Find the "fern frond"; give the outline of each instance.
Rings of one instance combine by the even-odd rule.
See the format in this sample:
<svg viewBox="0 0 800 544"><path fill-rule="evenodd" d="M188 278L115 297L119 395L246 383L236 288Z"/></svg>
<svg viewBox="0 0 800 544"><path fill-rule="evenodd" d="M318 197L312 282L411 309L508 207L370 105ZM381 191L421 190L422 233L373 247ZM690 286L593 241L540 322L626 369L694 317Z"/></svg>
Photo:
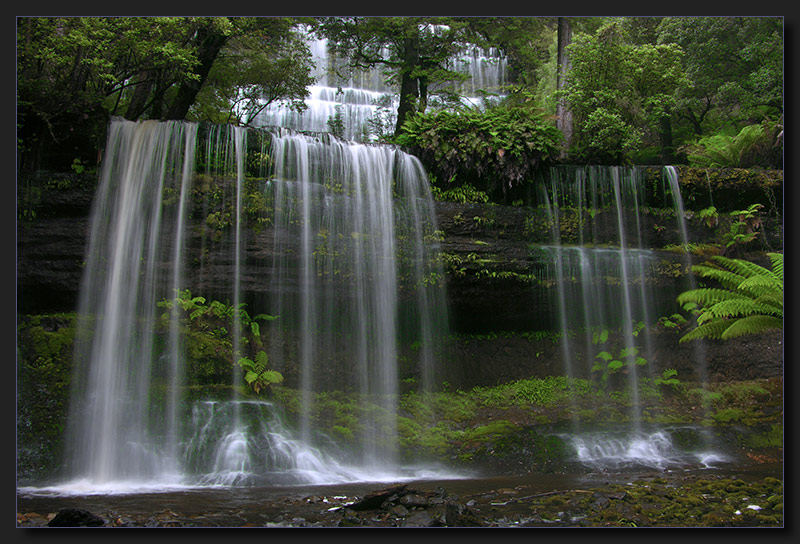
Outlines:
<svg viewBox="0 0 800 544"><path fill-rule="evenodd" d="M740 259L734 259L721 256L713 256L712 259L715 263L726 268L731 271L746 278L754 276L766 276L770 275L770 271L763 267L755 263Z"/></svg>
<svg viewBox="0 0 800 544"><path fill-rule="evenodd" d="M767 253L767 254L771 261L773 270L773 275L781 281L782 284L784 278L783 269L783 254L779 253Z"/></svg>
<svg viewBox="0 0 800 544"><path fill-rule="evenodd" d="M712 317L719 318L746 316L756 314L770 314L775 310L766 305L756 303L756 301L749 299L733 299L722 301L713 305L704 310L702 315L705 321Z"/></svg>
<svg viewBox="0 0 800 544"><path fill-rule="evenodd" d="M700 288L692 290L686 291L678 295L677 302L682 306L688 302L693 302L699 305L705 305L714 304L723 300L740 299L747 299L745 295L724 289L714 288Z"/></svg>
<svg viewBox="0 0 800 544"><path fill-rule="evenodd" d="M753 315L736 320L727 327L719 338L726 340L731 338L748 334L757 334L771 330L783 328L783 320L772 316L758 315Z"/></svg>
<svg viewBox="0 0 800 544"><path fill-rule="evenodd" d="M692 272L703 278L717 281L724 287L728 289L734 289L748 277L714 266L700 265L694 265L692 268Z"/></svg>
<svg viewBox="0 0 800 544"><path fill-rule="evenodd" d="M779 296L772 294L765 294L755 299L755 302L766 306L772 310L766 313L783 316L784 300L782 294Z"/></svg>
<svg viewBox="0 0 800 544"><path fill-rule="evenodd" d="M690 290L679 295L678 302L685 307L687 303L695 303L701 308L697 321L697 327L682 337L679 342L702 338L711 338L726 339L747 334L754 334L777 328L782 329L784 300L783 291L783 254L773 253L768 254L772 263L772 271L751 262L719 256L714 256L712 261L692 268L694 272L705 278L717 280L725 288L721 289L707 288Z"/></svg>
<svg viewBox="0 0 800 544"><path fill-rule="evenodd" d="M692 340L706 338L718 339L729 325L729 323L724 320L717 320L701 325L690 331L680 338L679 343L681 343Z"/></svg>
<svg viewBox="0 0 800 544"><path fill-rule="evenodd" d="M737 290L753 297L757 297L771 294L778 295L782 295L783 291L783 283L771 276L754 276L745 280L738 286Z"/></svg>

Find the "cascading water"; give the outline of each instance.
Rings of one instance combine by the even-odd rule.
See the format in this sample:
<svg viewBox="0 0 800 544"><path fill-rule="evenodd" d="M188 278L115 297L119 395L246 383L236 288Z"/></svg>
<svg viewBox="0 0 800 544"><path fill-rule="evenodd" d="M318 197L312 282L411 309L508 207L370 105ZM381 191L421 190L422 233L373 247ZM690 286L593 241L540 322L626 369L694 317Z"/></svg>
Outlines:
<svg viewBox="0 0 800 544"><path fill-rule="evenodd" d="M365 424L361 450L364 465L393 466L396 453L396 430L393 416L397 400L397 342L398 334L421 340L420 373L423 387L431 385L433 344L446 321L440 271L433 258L436 246L429 241L436 227L430 191L419 160L392 147L362 145L323 136L313 137L283 130L273 135L272 153L275 163L270 195L275 209L275 247L273 268L279 296L271 308L274 314L296 316L295 322L283 320L284 333L299 337L300 374L304 392L302 420L303 436L310 437L312 402L310 394L331 373L340 374L379 409ZM276 361L286 360L288 354L272 353ZM404 314L399 313L399 300L403 300Z"/></svg>
<svg viewBox="0 0 800 544"><path fill-rule="evenodd" d="M394 126L399 102L396 91L387 82L387 77L380 68L375 67L368 70L354 71L329 51L328 39L317 39L309 36L308 40L315 68L316 84L309 87L309 97L305 100L306 110L300 112L282 103L271 103L252 120L251 125L262 127L283 127L302 132L332 132L329 122L341 122L341 137L348 140L368 142L375 141L378 136L377 132ZM472 45L464 45L464 52L452 60L448 68L467 77L464 81L438 83L431 88L430 104L435 105L437 101L436 93L446 90L460 94L463 103L470 106L480 106L488 95L502 96L503 88L506 83L506 58L496 47L485 50ZM384 48L381 53L384 58L389 58L390 52Z"/></svg>
<svg viewBox="0 0 800 544"><path fill-rule="evenodd" d="M110 125L100 184L92 213L90 241L81 293L75 361L81 366L76 374L74 403L70 419L69 447L72 473L95 482L120 481L131 479L176 479L178 424L176 389L180 375L180 357L177 346L167 354L171 361L153 360L153 331L156 321L156 302L169 294L181 280L183 217L193 161L196 126L175 122L146 122L138 124L115 122ZM175 217L164 214L163 198L170 192L180 194L180 207ZM171 324L170 337L176 339L178 326ZM157 264L165 261L171 264L165 269Z"/></svg>
<svg viewBox="0 0 800 544"><path fill-rule="evenodd" d="M691 254L689 250L689 243L690 243L686 221L686 217L679 185L677 170L672 166L664 166L664 175L669 187L669 193L672 197L679 232L683 251L685 266L688 271L691 267ZM702 340L697 340L692 343L695 359L698 364L698 370L701 383L707 383L706 358L704 344ZM694 275L688 273L688 289L693 290L697 288L697 283Z"/></svg>
<svg viewBox="0 0 800 544"><path fill-rule="evenodd" d="M663 257L648 247L648 236L642 225L645 189L643 177L636 168L604 167L556 167L550 171L550 183L541 186L542 202L551 228L553 245L539 246L536 250L552 268L550 273L555 285L554 304L558 310L565 374L576 378L594 376L603 386L613 380L627 392L630 405L627 428L623 431L600 433L582 427L576 419L569 439L573 442L578 460L592 467L650 466L659 468L691 460L709 462L720 458L704 452L688 455L677 452L670 443L670 432L664 429L649 429L643 424L640 394L640 377L653 377L650 361L654 352L649 330L654 316L667 315L675 310L674 291L670 289L664 299L653 287L659 262ZM680 192L676 180L671 185L671 193L680 208ZM685 245L687 236L682 212L678 210L679 226ZM612 370L609 365L612 360L621 361L623 366ZM609 332L618 340L610 341ZM584 361L579 364L582 351Z"/></svg>
<svg viewBox="0 0 800 544"><path fill-rule="evenodd" d="M342 130L340 136L345 139L369 141L374 139L370 132L369 122L392 124L396 116L397 103L392 90L386 83L384 74L377 68L366 71L352 71L343 66L337 58L328 52L328 39L315 39L309 36L308 40L315 69L313 73L317 84L308 87L309 97L305 100L306 110L300 112L280 102L270 104L253 119L251 125L263 127L281 127L306 132L331 132L329 121L339 120Z"/></svg>
<svg viewBox="0 0 800 544"><path fill-rule="evenodd" d="M247 401L236 394L242 383L238 366L232 365L233 399L188 401L181 394L184 384L183 331L176 304L159 316L159 301L170 300L189 285L203 285L209 239L201 241L199 255L192 256L187 241L188 196L193 189L198 126L190 123L111 121L103 172L93 210L92 232L83 287L76 359L87 363L77 371L75 399L70 419L69 481L61 492L106 492L194 485L235 485L313 483L406 478L418 469L401 467L397 460L398 342L420 342L417 372L424 388L431 385L436 339L445 336L446 318L441 270L436 259L435 221L430 190L419 160L393 147L361 145L328 137L308 137L284 129L270 135L274 170L263 190L274 219L274 275L263 279L274 288L265 311L281 316L280 336L297 342L283 354L271 348L275 366L298 364L302 397L299 432L292 431L272 403ZM205 133L206 185L213 177L232 181L230 242L216 241L215 253L231 255L228 293L234 309L242 305L241 277L254 271L245 263L244 164L247 146L246 131L237 127L213 127ZM358 456L348 451L349 465L336 460L344 454L317 430L313 420L314 392L328 386L332 373L354 386L370 416L363 418ZM242 322L233 311L230 361L242 355ZM199 265L200 277L189 281L185 268L190 261ZM166 319L168 333L162 337L156 331Z"/></svg>

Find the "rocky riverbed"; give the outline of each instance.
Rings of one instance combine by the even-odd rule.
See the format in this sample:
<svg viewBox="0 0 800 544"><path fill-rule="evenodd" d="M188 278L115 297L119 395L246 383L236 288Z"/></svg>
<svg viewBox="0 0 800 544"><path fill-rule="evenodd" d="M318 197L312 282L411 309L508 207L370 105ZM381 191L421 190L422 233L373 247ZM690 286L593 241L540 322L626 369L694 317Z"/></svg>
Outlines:
<svg viewBox="0 0 800 544"><path fill-rule="evenodd" d="M52 496L22 492L18 494L17 526L25 528L44 527L260 527L264 528L425 527L727 527L784 527L782 467L775 464L756 464L735 470L721 469L658 471L632 473L540 474L457 480L349 484L309 487L191 489L158 493L78 496Z"/></svg>

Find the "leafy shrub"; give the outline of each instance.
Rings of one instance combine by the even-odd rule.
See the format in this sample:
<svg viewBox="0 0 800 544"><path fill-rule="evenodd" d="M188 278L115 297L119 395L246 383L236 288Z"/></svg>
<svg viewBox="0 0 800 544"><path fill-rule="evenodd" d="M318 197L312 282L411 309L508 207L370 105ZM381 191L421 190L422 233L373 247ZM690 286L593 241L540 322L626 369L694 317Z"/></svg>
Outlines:
<svg viewBox="0 0 800 544"><path fill-rule="evenodd" d="M640 130L632 126L624 120L621 114L603 107L598 107L589 113L581 126L581 134L576 139L576 143L571 150L571 155L579 162L599 164L619 164L624 162L626 156L637 149L641 141L642 135Z"/></svg>
<svg viewBox="0 0 800 544"><path fill-rule="evenodd" d="M494 107L485 111L470 110L458 112L443 111L414 115L404 123L396 140L398 144L408 148L421 159L428 171L433 173L436 179L446 180L457 185L472 184L475 188L492 193L501 192L504 196L507 191L533 178L536 170L543 164L555 159L558 155L561 134L552 122L530 109Z"/></svg>
<svg viewBox="0 0 800 544"><path fill-rule="evenodd" d="M256 370L262 361L258 361L259 351L263 346L259 321L271 321L277 317L263 314L251 317L244 308L246 304L240 303L237 307L215 300L208 302L201 296L193 296L187 288L177 292L175 298L159 301L158 306L164 310L159 321L159 334L168 335L171 317L176 312L187 358L186 373L189 383L196 384L224 383L230 379L234 361L241 363L237 358L246 358L250 363L244 362L243 370ZM233 343L234 317L238 317L241 334L238 342L243 352L234 356ZM259 390L272 383L280 383L276 375L265 374L256 382ZM263 374L264 369L257 374Z"/></svg>
<svg viewBox="0 0 800 544"><path fill-rule="evenodd" d="M468 183L463 185L444 190L435 185L431 185L432 195L436 201L449 201L461 203L486 203L490 199L484 191L480 191Z"/></svg>
<svg viewBox="0 0 800 544"><path fill-rule="evenodd" d="M238 360L238 365L245 371L244 380L253 390L257 395L263 390L267 389L273 384L278 384L283 382L283 376L278 372L267 368L268 360L267 354L262 350L257 353L253 360L245 356Z"/></svg>
<svg viewBox="0 0 800 544"><path fill-rule="evenodd" d="M756 166L769 167L774 167L776 162L777 142L775 135L776 125L766 120L764 123L745 126L735 136L719 133L701 138L696 143L686 146L687 155L690 165L700 167L729 167L744 168Z"/></svg>

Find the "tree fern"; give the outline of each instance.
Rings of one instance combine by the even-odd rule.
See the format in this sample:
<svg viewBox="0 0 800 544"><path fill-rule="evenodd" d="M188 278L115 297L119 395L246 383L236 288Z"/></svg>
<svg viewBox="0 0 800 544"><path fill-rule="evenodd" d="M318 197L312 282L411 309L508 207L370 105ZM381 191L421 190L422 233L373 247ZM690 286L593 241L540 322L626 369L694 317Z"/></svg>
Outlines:
<svg viewBox="0 0 800 544"><path fill-rule="evenodd" d="M701 308L697 321L698 326L681 338L680 342L703 338L727 339L746 334L754 334L783 327L783 255L779 253L769 253L772 271L748 261L717 256L705 264L692 266L692 271L705 279L715 281L720 284L722 288L704 287L684 292L678 296L678 301L682 306L695 305Z"/></svg>

